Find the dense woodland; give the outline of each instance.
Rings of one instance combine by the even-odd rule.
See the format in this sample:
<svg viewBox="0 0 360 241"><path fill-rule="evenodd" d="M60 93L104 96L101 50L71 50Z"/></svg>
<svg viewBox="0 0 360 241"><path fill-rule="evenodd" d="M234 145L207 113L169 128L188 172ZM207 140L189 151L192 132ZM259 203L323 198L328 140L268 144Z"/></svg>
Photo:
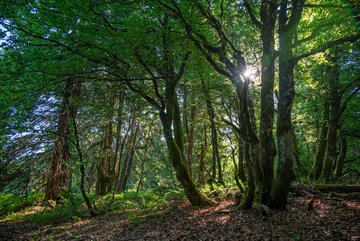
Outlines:
<svg viewBox="0 0 360 241"><path fill-rule="evenodd" d="M91 216L99 214L94 199L109 195L113 199L122 193L159 192L163 194L175 190L182 191L191 205L203 207L214 205L216 197L225 192L236 191L236 210L252 209L266 216L273 210L284 209L289 203L289 193L294 183L311 184L358 184L360 173L360 53L359 44L360 4L354 0L233 0L79 0L75 1L33 0L23 1L7 0L0 3L0 89L1 117L0 140L0 190L3 196L21 197L26 203L33 194L41 194L42 200L53 200L58 203L80 194Z"/></svg>

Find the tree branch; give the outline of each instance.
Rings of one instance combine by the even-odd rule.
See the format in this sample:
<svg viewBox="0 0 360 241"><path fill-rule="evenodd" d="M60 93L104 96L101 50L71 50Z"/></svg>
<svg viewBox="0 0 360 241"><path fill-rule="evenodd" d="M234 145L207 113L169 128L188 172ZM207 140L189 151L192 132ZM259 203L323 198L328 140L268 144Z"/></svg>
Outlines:
<svg viewBox="0 0 360 241"><path fill-rule="evenodd" d="M302 59L307 57L324 51L332 47L348 42L354 42L358 40L360 36L360 34L356 34L358 35L355 35L338 39L327 43L323 46L316 48L305 53L300 55L293 58L294 63L295 63Z"/></svg>
<svg viewBox="0 0 360 241"><path fill-rule="evenodd" d="M248 13L251 20L256 27L260 29L262 28L262 23L258 20L254 14L252 7L250 5L247 0L244 0L244 5Z"/></svg>

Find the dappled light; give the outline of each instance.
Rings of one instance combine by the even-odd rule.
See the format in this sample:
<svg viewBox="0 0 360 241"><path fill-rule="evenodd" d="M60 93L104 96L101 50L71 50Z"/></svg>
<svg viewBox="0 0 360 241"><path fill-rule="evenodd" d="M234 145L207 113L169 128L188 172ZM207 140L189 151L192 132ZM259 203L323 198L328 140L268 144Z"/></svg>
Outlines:
<svg viewBox="0 0 360 241"><path fill-rule="evenodd" d="M0 240L257 240L360 240L360 89L359 82L360 64L359 4L354 0L265 0L211 1L207 0L105 1L3 1L0 11Z"/></svg>

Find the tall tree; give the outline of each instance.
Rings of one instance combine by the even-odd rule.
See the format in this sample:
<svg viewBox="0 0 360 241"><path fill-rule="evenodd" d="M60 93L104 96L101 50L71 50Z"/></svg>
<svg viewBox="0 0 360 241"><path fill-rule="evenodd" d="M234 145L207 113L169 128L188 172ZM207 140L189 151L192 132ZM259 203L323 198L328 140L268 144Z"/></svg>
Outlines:
<svg viewBox="0 0 360 241"><path fill-rule="evenodd" d="M260 8L260 22L256 17L252 8L248 1L244 1L245 6L249 14L252 21L256 27L260 29L262 46L261 67L261 88L260 111L261 111L260 118L260 125L259 134L261 150L261 167L263 170L264 178L264 182L258 191L263 193L261 202L267 203L269 200L269 196L271 191L274 175L273 166L276 153L276 148L273 136L274 110L274 88L275 66L275 26L277 15L278 1L276 0L266 1L268 0L262 0Z"/></svg>
<svg viewBox="0 0 360 241"><path fill-rule="evenodd" d="M219 153L218 138L218 134L217 127L215 121L215 114L211 99L209 90L207 85L206 84L204 79L201 79L202 89L204 93L205 97L206 105L209 118L210 122L211 132L212 154L212 174L210 182L212 183L216 178L217 175L217 182L220 184L224 185L223 177L222 172L221 158Z"/></svg>
<svg viewBox="0 0 360 241"><path fill-rule="evenodd" d="M65 81L61 106L59 110L59 116L56 137L53 148L52 153L52 161L48 176L45 193L45 197L48 199L56 200L62 193L66 193L68 189L69 175L69 171L71 167L70 137L70 116L76 116L76 108L74 108L73 103L80 94L80 84L70 77Z"/></svg>

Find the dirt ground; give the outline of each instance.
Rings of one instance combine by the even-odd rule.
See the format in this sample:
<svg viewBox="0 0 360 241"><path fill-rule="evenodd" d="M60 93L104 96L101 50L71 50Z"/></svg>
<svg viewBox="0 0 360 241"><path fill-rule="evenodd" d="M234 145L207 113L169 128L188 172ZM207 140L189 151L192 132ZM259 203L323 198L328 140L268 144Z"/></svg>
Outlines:
<svg viewBox="0 0 360 241"><path fill-rule="evenodd" d="M37 225L28 221L18 222L0 222L0 240L122 240L126 241L135 240L227 240L322 240L330 241L335 240L343 240L360 241L360 202L324 196L313 200L313 210L308 210L308 204L311 197L297 196L291 195L289 201L288 209L283 211L272 211L272 215L268 218L263 217L251 210L228 211L234 206L233 200L218 200L217 204L211 207L205 208L192 207L189 203L182 201L174 201L171 209L159 215L144 217L144 221L137 224L127 221L127 213L119 211L114 212L92 218L55 223L42 226Z"/></svg>

